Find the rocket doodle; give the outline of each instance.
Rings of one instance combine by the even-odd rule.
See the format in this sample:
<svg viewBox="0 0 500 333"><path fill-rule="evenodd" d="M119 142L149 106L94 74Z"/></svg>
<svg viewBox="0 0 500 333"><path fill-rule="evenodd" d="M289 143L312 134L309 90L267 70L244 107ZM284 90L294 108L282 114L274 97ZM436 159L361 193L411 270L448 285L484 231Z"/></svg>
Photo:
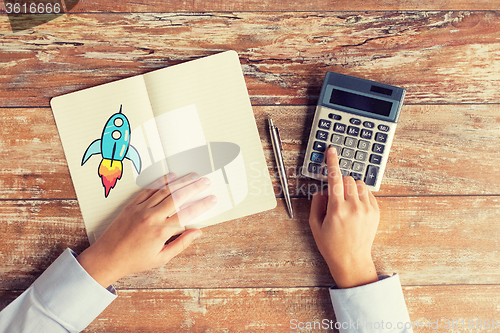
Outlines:
<svg viewBox="0 0 500 333"><path fill-rule="evenodd" d="M91 143L85 152L81 163L82 167L86 161L94 154L102 154L102 160L98 168L98 172L105 190L105 197L108 197L110 191L116 184L117 180L121 179L122 175L122 160L125 158L131 160L138 174L141 172L141 160L138 152L130 143L130 125L128 120L122 112L122 106L120 106L120 112L112 115L108 120L104 128L100 139L97 139Z"/></svg>

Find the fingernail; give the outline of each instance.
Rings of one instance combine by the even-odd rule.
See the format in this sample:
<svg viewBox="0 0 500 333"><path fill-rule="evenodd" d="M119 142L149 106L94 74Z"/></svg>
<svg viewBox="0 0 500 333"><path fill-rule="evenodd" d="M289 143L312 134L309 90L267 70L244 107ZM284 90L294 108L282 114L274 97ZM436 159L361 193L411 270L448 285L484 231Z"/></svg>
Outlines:
<svg viewBox="0 0 500 333"><path fill-rule="evenodd" d="M199 178L199 175L197 173L193 172L192 174L191 172L191 176L192 180L195 180Z"/></svg>
<svg viewBox="0 0 500 333"><path fill-rule="evenodd" d="M200 232L196 233L193 237L193 241L194 240L200 237L202 233Z"/></svg>
<svg viewBox="0 0 500 333"><path fill-rule="evenodd" d="M211 201L215 203L216 201L217 203L217 197L215 195L211 195L210 198Z"/></svg>
<svg viewBox="0 0 500 333"><path fill-rule="evenodd" d="M167 177L167 181L171 181L175 179L177 177L175 173L169 173L168 175L167 173L166 179Z"/></svg>
<svg viewBox="0 0 500 333"><path fill-rule="evenodd" d="M209 179L205 177L204 176L203 181L206 185L210 185L211 184L210 179Z"/></svg>

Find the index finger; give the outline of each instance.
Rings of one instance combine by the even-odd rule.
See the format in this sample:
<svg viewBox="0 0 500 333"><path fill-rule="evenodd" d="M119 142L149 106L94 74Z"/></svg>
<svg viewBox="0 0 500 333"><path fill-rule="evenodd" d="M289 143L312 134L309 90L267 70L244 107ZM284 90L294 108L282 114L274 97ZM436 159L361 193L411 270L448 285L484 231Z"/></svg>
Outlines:
<svg viewBox="0 0 500 333"><path fill-rule="evenodd" d="M327 151L327 164L329 192L329 201L333 199L334 201L344 200L344 188L343 184L342 175L340 171L339 163L337 155L337 149L331 146Z"/></svg>

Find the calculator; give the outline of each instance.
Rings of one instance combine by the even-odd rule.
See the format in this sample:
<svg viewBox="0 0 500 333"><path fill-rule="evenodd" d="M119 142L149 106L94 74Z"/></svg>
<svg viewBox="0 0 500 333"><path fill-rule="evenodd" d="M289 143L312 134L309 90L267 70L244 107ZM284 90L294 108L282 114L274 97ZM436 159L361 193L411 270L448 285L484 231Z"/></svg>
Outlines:
<svg viewBox="0 0 500 333"><path fill-rule="evenodd" d="M326 151L329 147L333 147L337 150L341 172L343 176L351 176L356 180L363 180L370 191L378 191L381 183L406 91L402 88L364 79L332 72L327 72L323 84L314 117L302 170L302 175L327 182Z"/></svg>

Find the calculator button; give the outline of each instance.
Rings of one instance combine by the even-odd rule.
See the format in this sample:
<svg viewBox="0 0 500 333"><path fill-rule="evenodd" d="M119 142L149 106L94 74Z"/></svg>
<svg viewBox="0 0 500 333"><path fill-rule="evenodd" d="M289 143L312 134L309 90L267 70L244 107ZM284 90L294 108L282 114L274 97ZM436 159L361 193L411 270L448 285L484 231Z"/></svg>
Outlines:
<svg viewBox="0 0 500 333"><path fill-rule="evenodd" d="M380 131L387 132L390 130L390 127L386 125L381 124L377 126L379 127L378 128Z"/></svg>
<svg viewBox="0 0 500 333"><path fill-rule="evenodd" d="M361 120L356 118L351 118L350 121L351 124L355 125L359 125L361 124Z"/></svg>
<svg viewBox="0 0 500 333"><path fill-rule="evenodd" d="M317 139L321 140L326 141L328 137L328 132L323 131L319 130L318 130L316 135L316 139Z"/></svg>
<svg viewBox="0 0 500 333"><path fill-rule="evenodd" d="M322 175L323 174L325 176L327 176L328 173L327 166L323 167Z"/></svg>
<svg viewBox="0 0 500 333"><path fill-rule="evenodd" d="M366 152L361 151L357 151L355 155L355 159L359 161L366 161L367 157L368 157L368 153Z"/></svg>
<svg viewBox="0 0 500 333"><path fill-rule="evenodd" d="M317 174L320 173L321 166L318 164L313 163L309 163L308 168L308 172L311 173Z"/></svg>
<svg viewBox="0 0 500 333"><path fill-rule="evenodd" d="M360 128L352 126L349 126L348 129L347 134L350 135L354 136L358 136L360 132Z"/></svg>
<svg viewBox="0 0 500 333"><path fill-rule="evenodd" d="M331 141L333 143L337 144L342 145L344 140L344 136L339 135L335 134L332 134Z"/></svg>
<svg viewBox="0 0 500 333"><path fill-rule="evenodd" d="M341 150L343 149L339 146L333 145L328 146L330 147L334 147L337 151L337 155L340 156L341 154Z"/></svg>
<svg viewBox="0 0 500 333"><path fill-rule="evenodd" d="M354 162L352 168L352 170L356 172L360 172L364 171L365 165L365 164L357 162Z"/></svg>
<svg viewBox="0 0 500 333"><path fill-rule="evenodd" d="M358 147L359 149L366 150L366 151L369 150L370 146L370 142L361 140L359 140Z"/></svg>
<svg viewBox="0 0 500 333"><path fill-rule="evenodd" d="M373 132L370 130L362 129L361 132L361 136L362 138L370 140L372 137Z"/></svg>
<svg viewBox="0 0 500 333"><path fill-rule="evenodd" d="M388 135L384 133L377 132L375 137L375 141L383 143L385 143L387 140Z"/></svg>
<svg viewBox="0 0 500 333"><path fill-rule="evenodd" d="M349 171L341 169L342 170L340 170L343 177L345 177L349 175Z"/></svg>
<svg viewBox="0 0 500 333"><path fill-rule="evenodd" d="M342 152L342 156L348 158L353 158L354 156L354 151L353 149L345 148L344 148Z"/></svg>
<svg viewBox="0 0 500 333"><path fill-rule="evenodd" d="M372 151L376 153L382 154L384 151L385 146L384 145L375 143L374 145L373 143Z"/></svg>
<svg viewBox="0 0 500 333"><path fill-rule="evenodd" d="M313 150L319 151L321 152L325 152L326 148L326 143L317 141L315 141L313 146Z"/></svg>
<svg viewBox="0 0 500 333"><path fill-rule="evenodd" d="M319 122L318 127L322 129L329 130L330 130L331 125L331 121L322 119Z"/></svg>
<svg viewBox="0 0 500 333"><path fill-rule="evenodd" d="M323 162L324 155L320 153L314 152L312 152L311 156L311 160L312 162L321 163Z"/></svg>
<svg viewBox="0 0 500 333"><path fill-rule="evenodd" d="M371 186L375 185L377 176L379 171L379 167L373 165L369 165L366 173L365 180L364 179L365 184Z"/></svg>
<svg viewBox="0 0 500 333"><path fill-rule="evenodd" d="M340 168L349 169L351 165L352 162L350 160L342 159L339 162L339 164Z"/></svg>
<svg viewBox="0 0 500 333"><path fill-rule="evenodd" d="M369 162L375 164L380 164L382 159L382 156L381 155L371 154Z"/></svg>
<svg viewBox="0 0 500 333"><path fill-rule="evenodd" d="M376 125L372 122L367 121L363 122L363 126L367 128L374 128L375 126Z"/></svg>
<svg viewBox="0 0 500 333"><path fill-rule="evenodd" d="M352 138L350 137L346 137L344 143L345 146L355 148L357 143L357 139Z"/></svg>
<svg viewBox="0 0 500 333"><path fill-rule="evenodd" d="M346 130L346 125L344 124L339 123L335 123L333 130L336 132L340 133L344 133Z"/></svg>
<svg viewBox="0 0 500 333"><path fill-rule="evenodd" d="M328 118L336 120L341 120L342 117L341 116L336 114L330 113L328 116Z"/></svg>
<svg viewBox="0 0 500 333"><path fill-rule="evenodd" d="M363 176L363 175L358 173L352 172L350 173L351 177L353 177L354 180L362 180Z"/></svg>

